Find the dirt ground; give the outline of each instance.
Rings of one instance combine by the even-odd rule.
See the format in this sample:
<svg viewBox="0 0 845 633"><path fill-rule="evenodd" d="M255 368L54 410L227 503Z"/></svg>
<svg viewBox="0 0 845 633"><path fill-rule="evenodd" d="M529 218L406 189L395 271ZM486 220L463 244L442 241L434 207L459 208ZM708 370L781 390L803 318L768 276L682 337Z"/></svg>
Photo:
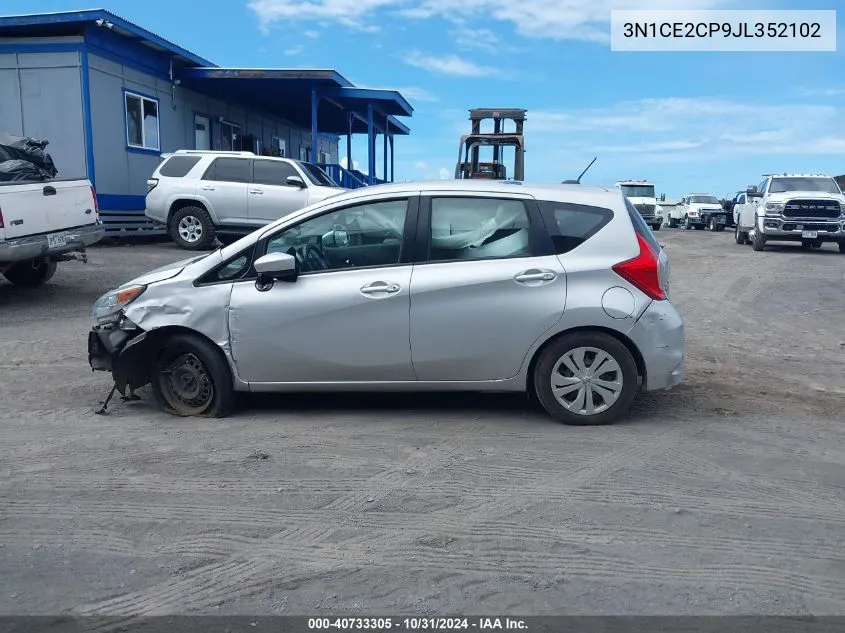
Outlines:
<svg viewBox="0 0 845 633"><path fill-rule="evenodd" d="M92 415L110 387L108 374L90 372L85 351L91 304L103 292L151 268L186 256L168 243L95 248L89 264L63 263L49 286L30 293L0 285L0 614L505 614L845 614L845 257L828 244L820 252L774 246L759 254L733 243L733 234L663 229L658 235L672 258L672 296L687 320L687 382L681 389L642 397L628 421L605 428L560 426L518 397L465 395L288 396L250 399L234 417L217 421L173 418L154 409L149 401L115 404L109 416Z"/></svg>

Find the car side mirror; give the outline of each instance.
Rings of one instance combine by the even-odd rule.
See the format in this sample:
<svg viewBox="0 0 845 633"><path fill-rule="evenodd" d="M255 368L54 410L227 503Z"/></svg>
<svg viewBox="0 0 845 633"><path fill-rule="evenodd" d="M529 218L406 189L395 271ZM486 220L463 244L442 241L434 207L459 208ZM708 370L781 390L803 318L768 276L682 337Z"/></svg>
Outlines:
<svg viewBox="0 0 845 633"><path fill-rule="evenodd" d="M286 179L286 184L290 186L301 188L305 188L306 185L302 178L298 176L288 176Z"/></svg>
<svg viewBox="0 0 845 633"><path fill-rule="evenodd" d="M748 186L746 190L746 193L747 197L756 198L762 197L762 194L758 191L756 186Z"/></svg>
<svg viewBox="0 0 845 633"><path fill-rule="evenodd" d="M255 269L259 276L258 285L263 286L269 284L273 280L295 281L298 276L299 270L298 263L295 257L288 253L282 253L279 252L267 254L257 259L254 265Z"/></svg>
<svg viewBox="0 0 845 633"><path fill-rule="evenodd" d="M333 229L322 236L321 241L323 246L329 248L339 248L346 247L349 243L349 236L347 231L343 229Z"/></svg>

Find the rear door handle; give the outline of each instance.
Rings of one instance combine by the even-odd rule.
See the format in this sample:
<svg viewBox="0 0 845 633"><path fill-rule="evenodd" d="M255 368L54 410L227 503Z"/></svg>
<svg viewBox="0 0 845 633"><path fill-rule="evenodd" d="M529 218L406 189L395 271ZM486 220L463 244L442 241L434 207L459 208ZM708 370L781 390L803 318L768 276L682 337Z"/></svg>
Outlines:
<svg viewBox="0 0 845 633"><path fill-rule="evenodd" d="M555 279L557 275L553 271L533 269L519 274L514 277L514 280L518 282L545 281L550 281Z"/></svg>
<svg viewBox="0 0 845 633"><path fill-rule="evenodd" d="M263 195L264 192L261 190L250 190L249 192L250 194L259 195Z"/></svg>
<svg viewBox="0 0 845 633"><path fill-rule="evenodd" d="M214 187L210 186L201 186L200 189L206 191L214 191L215 189Z"/></svg>
<svg viewBox="0 0 845 633"><path fill-rule="evenodd" d="M363 286L360 290L361 293L369 296L383 294L388 295L397 293L401 288L399 284L388 282L377 281Z"/></svg>

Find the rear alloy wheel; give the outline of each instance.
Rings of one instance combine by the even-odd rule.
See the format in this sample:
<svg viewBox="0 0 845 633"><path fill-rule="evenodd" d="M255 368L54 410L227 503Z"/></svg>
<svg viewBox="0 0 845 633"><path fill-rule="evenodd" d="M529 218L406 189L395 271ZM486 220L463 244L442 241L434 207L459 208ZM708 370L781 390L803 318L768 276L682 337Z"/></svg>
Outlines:
<svg viewBox="0 0 845 633"><path fill-rule="evenodd" d="M154 395L159 405L169 413L180 416L225 417L233 407L235 398L231 373L228 364L219 349L204 339L194 335L179 334L166 339L153 362L151 384Z"/></svg>
<svg viewBox="0 0 845 633"><path fill-rule="evenodd" d="M565 424L574 425L599 425L612 423L628 410L638 389L638 373L635 361L626 347L614 337L598 332L578 332L562 336L553 342L543 351L534 371L534 388L537 398L547 412Z"/></svg>
<svg viewBox="0 0 845 633"><path fill-rule="evenodd" d="M181 247L188 250L206 250L212 245L215 239L215 228L210 216L204 208L196 206L189 206L181 209L173 214L170 224L170 236Z"/></svg>
<svg viewBox="0 0 845 633"><path fill-rule="evenodd" d="M36 258L36 259L20 261L14 264L3 273L7 280L14 285L21 288L35 288L49 281L55 274L57 267L57 261L45 258Z"/></svg>

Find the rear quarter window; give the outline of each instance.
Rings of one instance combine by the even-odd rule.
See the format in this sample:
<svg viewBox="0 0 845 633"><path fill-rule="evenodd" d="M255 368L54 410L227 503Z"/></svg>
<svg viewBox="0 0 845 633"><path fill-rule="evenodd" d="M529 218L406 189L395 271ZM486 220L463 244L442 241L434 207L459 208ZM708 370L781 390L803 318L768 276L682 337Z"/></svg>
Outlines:
<svg viewBox="0 0 845 633"><path fill-rule="evenodd" d="M569 203L548 201L538 201L542 217L551 237L556 254L563 254L571 251L587 241L595 235L611 221L614 215L612 210L602 207Z"/></svg>
<svg viewBox="0 0 845 633"><path fill-rule="evenodd" d="M635 231L649 243L656 253L660 253L662 247L660 245L649 226L645 222L640 214L629 200L625 197L625 204L627 209Z"/></svg>
<svg viewBox="0 0 845 633"><path fill-rule="evenodd" d="M167 159L159 170L159 175L167 177L183 177L188 174L191 170L200 160L200 156L175 156Z"/></svg>

